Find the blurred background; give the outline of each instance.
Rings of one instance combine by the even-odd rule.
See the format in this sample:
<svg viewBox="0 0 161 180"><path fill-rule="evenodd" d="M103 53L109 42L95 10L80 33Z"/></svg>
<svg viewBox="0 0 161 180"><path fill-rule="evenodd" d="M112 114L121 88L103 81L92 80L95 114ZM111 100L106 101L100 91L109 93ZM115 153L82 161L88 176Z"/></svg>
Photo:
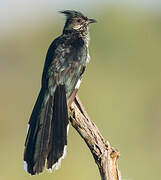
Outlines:
<svg viewBox="0 0 161 180"><path fill-rule="evenodd" d="M1 121L0 130L0 145L1 149L0 160L0 180L26 180L31 178L23 169L23 156L24 144L26 136L26 129L29 118L40 88L41 76L46 52L52 40L61 34L65 18L57 11L67 9L73 9L81 11L91 18L97 19L98 23L91 25L90 30L91 41L90 44L90 50L91 60L83 79L79 93L79 95L87 111L91 118L96 124L105 138L110 141L111 145L120 150L121 155L118 161L123 180L159 180L161 175L161 64L161 1L156 0L134 1L123 0L117 1L99 0L95 1L85 0L80 1L76 0L67 0L61 1L55 0L1 0L0 5L0 94L0 117ZM31 177L35 180L41 180L45 179L96 180L100 179L99 172L90 152L85 143L71 126L68 138L68 152L66 158L62 162L61 169L50 174L45 171L42 175Z"/></svg>

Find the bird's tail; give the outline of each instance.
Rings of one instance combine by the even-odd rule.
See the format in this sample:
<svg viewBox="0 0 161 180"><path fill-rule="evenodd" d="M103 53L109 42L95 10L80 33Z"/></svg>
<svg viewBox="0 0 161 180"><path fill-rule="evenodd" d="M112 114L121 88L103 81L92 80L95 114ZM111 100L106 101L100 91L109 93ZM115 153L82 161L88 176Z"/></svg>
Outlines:
<svg viewBox="0 0 161 180"><path fill-rule="evenodd" d="M49 151L47 159L47 168L51 170L55 167L58 169L61 161L61 159L65 157L67 141L68 121L68 113L66 97L65 86L64 85L60 85L58 86L57 87L54 96L53 116L52 118L51 129L51 134L49 142Z"/></svg>
<svg viewBox="0 0 161 180"><path fill-rule="evenodd" d="M56 90L53 96L48 93L47 90L41 89L37 100L30 118L28 132L25 144L25 150L24 155L25 167L26 171L32 175L37 174L42 172L44 168L46 159L47 159L47 168L51 169L53 165L58 163L63 156L65 148L67 144L67 135L68 115L66 97L65 86L61 85L57 86Z"/></svg>

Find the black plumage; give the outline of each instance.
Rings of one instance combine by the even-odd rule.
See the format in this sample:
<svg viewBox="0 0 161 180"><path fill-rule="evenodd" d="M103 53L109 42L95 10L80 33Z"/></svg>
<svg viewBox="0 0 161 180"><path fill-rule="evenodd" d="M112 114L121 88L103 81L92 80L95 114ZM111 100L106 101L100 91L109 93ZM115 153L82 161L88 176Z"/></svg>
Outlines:
<svg viewBox="0 0 161 180"><path fill-rule="evenodd" d="M29 128L25 144L24 161L25 161L26 169L31 175L37 174L43 171L45 164L47 159L47 168L50 169L55 165L59 164L64 155L67 143L68 110L68 107L72 102L76 94L83 73L84 73L88 57L88 27L90 23L95 22L93 19L89 19L79 12L66 10L61 12L65 14L67 18L62 35L53 41L48 50L44 67L42 78L42 84L40 92L35 105L32 112L29 122Z"/></svg>

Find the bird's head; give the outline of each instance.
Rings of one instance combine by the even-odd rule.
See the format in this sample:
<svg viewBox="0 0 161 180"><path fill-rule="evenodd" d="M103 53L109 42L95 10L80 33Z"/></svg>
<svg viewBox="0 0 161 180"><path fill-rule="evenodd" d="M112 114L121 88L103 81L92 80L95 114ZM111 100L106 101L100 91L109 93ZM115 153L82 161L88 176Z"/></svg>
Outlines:
<svg viewBox="0 0 161 180"><path fill-rule="evenodd" d="M61 11L59 12L65 14L66 18L66 22L64 28L64 30L75 30L79 32L86 33L84 32L88 32L88 28L89 24L94 23L97 21L93 19L90 19L85 16L80 12L79 12L72 10L64 10L66 11Z"/></svg>

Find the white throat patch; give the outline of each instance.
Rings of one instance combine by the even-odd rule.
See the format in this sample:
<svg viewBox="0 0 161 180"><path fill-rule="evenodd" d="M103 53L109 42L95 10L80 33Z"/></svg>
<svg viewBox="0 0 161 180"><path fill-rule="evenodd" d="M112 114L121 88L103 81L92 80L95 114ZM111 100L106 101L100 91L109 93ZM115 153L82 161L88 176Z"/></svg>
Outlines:
<svg viewBox="0 0 161 180"><path fill-rule="evenodd" d="M80 24L75 26L74 25L73 29L77 30L81 28L81 25Z"/></svg>

